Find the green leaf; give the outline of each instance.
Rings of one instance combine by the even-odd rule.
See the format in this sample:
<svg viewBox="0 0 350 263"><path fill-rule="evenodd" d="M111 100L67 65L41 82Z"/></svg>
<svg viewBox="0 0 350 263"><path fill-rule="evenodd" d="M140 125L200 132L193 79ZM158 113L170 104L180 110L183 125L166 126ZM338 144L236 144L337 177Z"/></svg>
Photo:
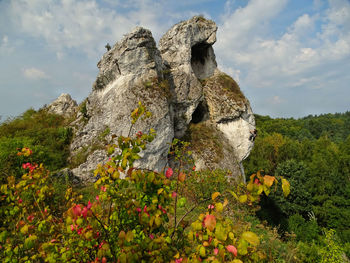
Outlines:
<svg viewBox="0 0 350 263"><path fill-rule="evenodd" d="M259 237L254 233L250 231L247 231L242 234L241 238L247 241L254 246L255 246L259 245L260 241L259 242Z"/></svg>

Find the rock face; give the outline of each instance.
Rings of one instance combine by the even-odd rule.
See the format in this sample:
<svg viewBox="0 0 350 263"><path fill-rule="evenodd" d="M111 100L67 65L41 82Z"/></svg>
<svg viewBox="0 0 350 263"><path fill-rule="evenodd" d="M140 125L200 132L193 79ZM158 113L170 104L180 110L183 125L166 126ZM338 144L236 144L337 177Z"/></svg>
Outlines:
<svg viewBox="0 0 350 263"><path fill-rule="evenodd" d="M93 90L86 100L86 115L88 119L81 123L82 127L78 127L75 139L71 145L71 152L76 155L84 151L88 153L86 162L73 169L74 174L83 177L87 176L100 162L107 158L99 142L102 136L108 142L112 141L110 134L128 136L131 125L130 114L137 106L140 100L152 114L151 118L136 123L131 130L131 136L139 131L147 133L151 127L157 131L157 138L141 154L143 158L136 164L138 167L161 170L166 165L168 147L174 136L173 127L166 91L166 87L162 84L162 60L150 31L143 28L138 27L104 55L98 65L100 72L93 86Z"/></svg>
<svg viewBox="0 0 350 263"><path fill-rule="evenodd" d="M49 112L57 114L66 116L66 117L74 114L77 110L77 105L76 101L72 99L70 95L68 94L63 93L54 101L49 105L48 104L47 108Z"/></svg>
<svg viewBox="0 0 350 263"><path fill-rule="evenodd" d="M203 96L203 88L200 80L212 76L217 66L214 53L212 46L216 41L216 34L217 28L216 24L212 21L207 20L201 17L194 17L187 21L176 24L160 39L159 48L165 65L170 73L168 77L169 83L173 85L174 106L177 110L174 115L175 129L175 135L179 137L183 136L192 117L192 113L196 108Z"/></svg>
<svg viewBox="0 0 350 263"><path fill-rule="evenodd" d="M248 156L253 144L249 139L250 133L255 127L254 117L248 101L244 96L234 80L218 70L212 45L216 42L216 23L201 17L193 17L192 19L176 24L161 38L158 49L150 31L139 26L111 48L102 58L98 65L100 70L91 93L81 106L78 119L71 125L75 126L76 136L71 145L72 159L80 159L73 171L78 177L91 177L91 171L99 163L104 161L107 157L103 150L103 143L109 143L113 140L111 134L128 136L131 128L131 135L139 131L146 132L151 128L156 129L157 137L142 154L142 158L135 165L141 168L161 170L168 163L167 156L169 146L174 137L185 139L191 141L197 168L214 168L230 169L234 176L239 176L239 163ZM140 100L154 116L131 127L130 114L136 107Z"/></svg>

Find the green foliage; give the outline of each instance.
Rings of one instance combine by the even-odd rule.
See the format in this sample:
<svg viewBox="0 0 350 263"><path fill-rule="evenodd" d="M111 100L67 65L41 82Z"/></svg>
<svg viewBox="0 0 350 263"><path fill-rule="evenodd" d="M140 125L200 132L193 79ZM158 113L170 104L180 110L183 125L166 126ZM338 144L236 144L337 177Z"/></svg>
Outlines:
<svg viewBox="0 0 350 263"><path fill-rule="evenodd" d="M349 135L350 115L348 111L343 114L330 114L318 116L311 116L301 119L273 119L267 116L256 116L257 126L259 136L255 139L255 146L251 154L245 162L245 169L249 174L258 169L264 169L266 173L287 178L291 185L291 195L287 198L282 200L279 196L279 190L267 198L262 198L262 208L259 212L259 216L274 225L279 226L281 231L298 231L294 228L290 229L289 218L295 214L301 215L304 219L305 229L309 229L308 213L313 212L319 227L334 228L343 242L350 242L350 212L348 208L350 204L350 183L349 178L350 174ZM302 240L301 231L297 239Z"/></svg>
<svg viewBox="0 0 350 263"><path fill-rule="evenodd" d="M37 163L44 162L49 169L54 171L63 167L67 164L67 158L69 154L69 144L72 137L72 128L65 128L65 119L61 116L49 113L45 110L41 110L37 111L30 109L17 118L6 121L0 125L0 174L3 182L7 176L13 176L17 177L21 175L23 171L19 167L24 161L23 156L17 156L18 149L25 147L31 148L34 153L31 157L31 161Z"/></svg>
<svg viewBox="0 0 350 263"><path fill-rule="evenodd" d="M217 184L223 179L223 173L214 171L210 175L186 169L188 159L191 154L188 150L188 143L176 141L172 148L178 165L173 169L169 167L165 173L133 168L133 163L140 158L139 153L154 139L155 133L152 129L146 135L138 131L134 137L119 137L116 143L108 146L109 161L97 167L95 173L97 180L94 185L97 192L88 190L93 196L87 199L73 189L65 179L66 191L54 184L47 170L43 166L28 161L21 166L26 172L21 178L12 176L7 178L7 183L1 186L0 207L1 224L0 229L0 257L3 262L177 262L199 262L203 261L222 262L267 262L268 254L261 245L262 237L254 231L250 224L244 224L234 219L237 205L251 207L257 203L262 193L268 194L279 181L275 177L258 173L251 176L248 184L231 188ZM196 203L180 217L176 209L187 203L186 196L180 197L181 189L200 191L198 186L194 186L195 182L202 184L201 179L218 175L219 179L212 178L210 182L217 182L200 196L201 201L209 201L209 206L203 210L192 220L186 224L185 219L200 203ZM138 108L131 115L132 124L150 115L140 103ZM30 158L34 154L29 148L23 148L17 155L24 158ZM281 178L283 191L286 196L289 191L289 183Z"/></svg>
<svg viewBox="0 0 350 263"><path fill-rule="evenodd" d="M321 263L340 263L344 262L344 252L338 240L334 230L331 229L325 232L325 236L324 243L326 244L321 250Z"/></svg>

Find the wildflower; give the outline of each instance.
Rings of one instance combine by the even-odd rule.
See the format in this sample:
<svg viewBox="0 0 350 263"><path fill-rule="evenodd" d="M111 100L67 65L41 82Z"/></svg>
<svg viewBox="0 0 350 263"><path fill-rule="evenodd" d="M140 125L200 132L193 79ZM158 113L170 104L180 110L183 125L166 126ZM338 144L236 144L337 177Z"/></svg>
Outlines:
<svg viewBox="0 0 350 263"><path fill-rule="evenodd" d="M173 172L172 168L168 168L166 172L166 176L168 179L172 176Z"/></svg>

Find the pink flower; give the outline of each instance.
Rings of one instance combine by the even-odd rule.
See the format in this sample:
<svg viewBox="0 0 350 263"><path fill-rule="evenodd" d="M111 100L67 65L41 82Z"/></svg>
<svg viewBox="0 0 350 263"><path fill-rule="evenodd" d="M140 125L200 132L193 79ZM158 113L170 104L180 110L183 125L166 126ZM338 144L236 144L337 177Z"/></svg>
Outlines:
<svg viewBox="0 0 350 263"><path fill-rule="evenodd" d="M177 194L174 190L174 192L172 192L172 198L174 198L178 195Z"/></svg>
<svg viewBox="0 0 350 263"><path fill-rule="evenodd" d="M178 258L180 259L176 259L175 262L176 263L181 263L183 260L183 258Z"/></svg>
<svg viewBox="0 0 350 263"><path fill-rule="evenodd" d="M106 192L106 187L105 186L101 186L101 191Z"/></svg>
<svg viewBox="0 0 350 263"><path fill-rule="evenodd" d="M208 209L214 209L214 205L210 204L208 207Z"/></svg>
<svg viewBox="0 0 350 263"><path fill-rule="evenodd" d="M154 239L154 235L152 234L150 234L149 237L153 240Z"/></svg>
<svg viewBox="0 0 350 263"><path fill-rule="evenodd" d="M99 197L98 195L94 198L98 201L99 201Z"/></svg>
<svg viewBox="0 0 350 263"><path fill-rule="evenodd" d="M73 224L70 225L71 231L74 231L75 228Z"/></svg>
<svg viewBox="0 0 350 263"><path fill-rule="evenodd" d="M136 208L137 212L141 213L140 212L142 211L141 208Z"/></svg>
<svg viewBox="0 0 350 263"><path fill-rule="evenodd" d="M89 211L90 210L92 206L91 202L90 201L89 199L88 204L86 207Z"/></svg>
<svg viewBox="0 0 350 263"><path fill-rule="evenodd" d="M19 199L18 202L19 203L21 204L23 201L22 199Z"/></svg>
<svg viewBox="0 0 350 263"><path fill-rule="evenodd" d="M172 168L169 167L166 172L166 176L168 179L173 175L173 171Z"/></svg>
<svg viewBox="0 0 350 263"><path fill-rule="evenodd" d="M235 255L233 256L237 256L237 248L236 247L232 245L227 245L229 246L226 246L227 251L233 254Z"/></svg>
<svg viewBox="0 0 350 263"><path fill-rule="evenodd" d="M79 228L77 231L77 232L79 235L83 233L82 232L83 228Z"/></svg>
<svg viewBox="0 0 350 263"><path fill-rule="evenodd" d="M147 205L145 205L143 210L146 214L147 212Z"/></svg>
<svg viewBox="0 0 350 263"><path fill-rule="evenodd" d="M215 248L214 251L214 255L217 255L219 251L218 248Z"/></svg>

